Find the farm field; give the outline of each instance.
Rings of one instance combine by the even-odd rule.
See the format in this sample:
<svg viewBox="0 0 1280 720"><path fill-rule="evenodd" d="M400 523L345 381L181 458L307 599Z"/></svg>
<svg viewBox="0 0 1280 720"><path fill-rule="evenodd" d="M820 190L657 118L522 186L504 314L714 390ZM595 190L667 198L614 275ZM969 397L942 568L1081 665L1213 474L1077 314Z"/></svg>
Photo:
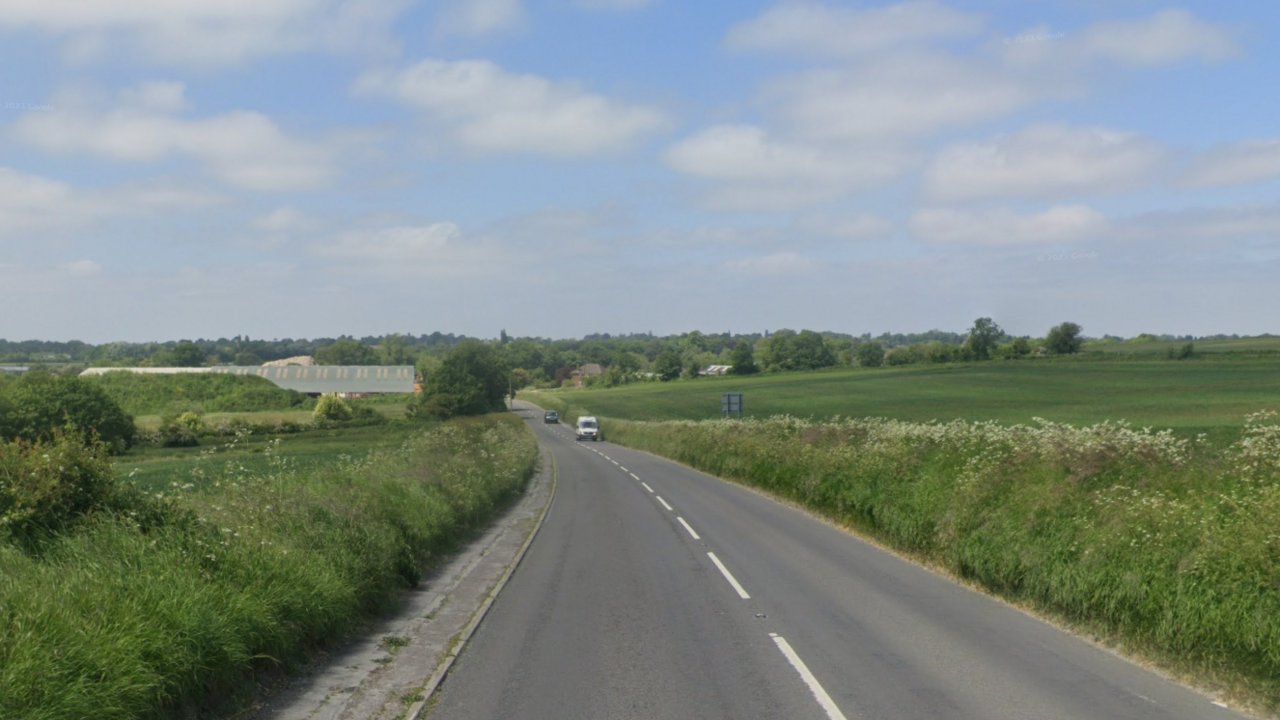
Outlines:
<svg viewBox="0 0 1280 720"><path fill-rule="evenodd" d="M1262 335L1258 336L1213 340L1193 341L1195 352L1216 354L1229 353L1280 353L1280 336ZM1084 352L1089 354L1096 353L1111 355L1131 354L1136 355L1165 355L1170 348L1176 348L1186 343L1178 341L1154 341L1141 343L1129 342L1109 344L1086 344Z"/></svg>
<svg viewBox="0 0 1280 720"><path fill-rule="evenodd" d="M868 369L844 368L805 373L707 378L690 381L633 384L609 389L564 390L523 393L528 398L548 397L606 417L639 420L708 419L720 415L720 393L744 392L747 415L761 417L782 414L819 419L834 417L885 417L911 421L990 420L1004 424L1027 423L1036 417L1078 425L1111 420L1190 433L1230 434L1243 425L1245 415L1264 409L1280 409L1280 359L1209 357L1178 361L1092 360L998 362Z"/></svg>

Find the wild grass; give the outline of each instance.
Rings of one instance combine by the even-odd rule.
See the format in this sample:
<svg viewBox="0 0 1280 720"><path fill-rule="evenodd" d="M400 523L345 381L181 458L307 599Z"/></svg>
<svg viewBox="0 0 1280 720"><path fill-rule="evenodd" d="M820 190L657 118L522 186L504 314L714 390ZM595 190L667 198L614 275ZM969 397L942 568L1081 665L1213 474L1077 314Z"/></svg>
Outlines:
<svg viewBox="0 0 1280 720"><path fill-rule="evenodd" d="M602 424L612 441L660 454L712 474L757 487L863 531L998 594L1063 619L1201 681L1234 690L1274 711L1280 704L1280 427L1271 413L1248 417L1239 440L1227 445L1113 423L1076 427L1043 421L1010 427L988 422L918 423L884 419L833 420L821 423L782 416L762 420L646 422L607 420Z"/></svg>
<svg viewBox="0 0 1280 720"><path fill-rule="evenodd" d="M135 416L160 415L176 406L197 407L208 413L307 410L314 407L314 400L299 392L282 388L261 377L209 373L159 374L142 374L120 371L84 378L100 387L128 413Z"/></svg>
<svg viewBox="0 0 1280 720"><path fill-rule="evenodd" d="M120 488L126 497L76 528L31 546L0 544L0 717L45 720L92 717L106 720L184 716L209 705L231 702L260 673L277 671L346 632L362 617L381 608L524 486L538 458L536 442L528 428L512 417L491 416L430 426L395 447L304 465L294 462L273 443L263 448L264 466L248 467L234 449L208 450L164 490Z"/></svg>

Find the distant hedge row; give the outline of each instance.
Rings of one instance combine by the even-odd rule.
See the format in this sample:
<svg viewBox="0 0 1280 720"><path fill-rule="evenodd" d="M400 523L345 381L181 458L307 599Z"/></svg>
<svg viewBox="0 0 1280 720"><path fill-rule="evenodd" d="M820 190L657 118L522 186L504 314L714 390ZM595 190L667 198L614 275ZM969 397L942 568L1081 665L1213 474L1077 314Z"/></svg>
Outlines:
<svg viewBox="0 0 1280 720"><path fill-rule="evenodd" d="M100 387L128 413L135 416L163 414L176 406L193 405L206 412L246 412L300 410L313 409L315 401L299 392L282 388L261 377L206 373L189 373L166 375L142 374L120 371L84 378Z"/></svg>

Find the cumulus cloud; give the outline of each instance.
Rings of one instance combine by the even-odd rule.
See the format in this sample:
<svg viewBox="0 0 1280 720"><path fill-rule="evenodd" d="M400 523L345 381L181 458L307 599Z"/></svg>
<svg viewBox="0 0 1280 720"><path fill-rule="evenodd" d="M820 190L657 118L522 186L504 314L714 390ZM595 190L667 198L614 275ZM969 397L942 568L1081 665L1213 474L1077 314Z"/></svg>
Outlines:
<svg viewBox="0 0 1280 720"><path fill-rule="evenodd" d="M795 132L814 139L867 139L926 135L949 127L965 125L1001 117L1042 97L1048 90L1020 77L1002 72L987 63L929 51L904 51L847 67L825 67L808 70L767 83L764 94L767 105Z"/></svg>
<svg viewBox="0 0 1280 720"><path fill-rule="evenodd" d="M118 106L102 112L88 107L61 107L53 112L25 115L10 128L14 139L50 152L65 154L83 153L125 162L155 162L175 154L202 161L210 172L228 184L251 190L270 191L309 189L325 185L335 174L328 152L321 146L287 136L270 118L256 112L242 110L201 118L185 118L175 112L186 105L182 83L152 82L122 92Z"/></svg>
<svg viewBox="0 0 1280 720"><path fill-rule="evenodd" d="M907 43L972 35L982 30L983 21L980 15L954 9L932 0L910 0L882 7L859 9L806 2L777 5L757 17L733 26L724 39L725 48L736 51L777 51L808 55L849 56L879 51Z"/></svg>
<svg viewBox="0 0 1280 720"><path fill-rule="evenodd" d="M448 126L461 144L481 151L526 153L565 157L615 152L631 146L637 139L665 127L667 119L661 111L645 106L619 103L583 90L575 81L553 81L537 75L510 73L490 61L474 60L451 62L429 59L398 71L374 71L359 78L353 88L356 93L387 97L425 111L433 119Z"/></svg>
<svg viewBox="0 0 1280 720"><path fill-rule="evenodd" d="M83 227L91 222L108 217L133 216L148 216L170 211L192 211L208 208L222 202L218 196L165 181L128 184L93 190L78 189L66 182L26 173L8 167L0 167L0 237L15 233Z"/></svg>
<svg viewBox="0 0 1280 720"><path fill-rule="evenodd" d="M402 225L353 229L341 232L330 240L311 246L311 254L340 260L346 268L383 276L422 275L440 277L459 277L494 273L517 262L518 253L501 248L490 239L468 236L454 222L439 222L421 225Z"/></svg>
<svg viewBox="0 0 1280 720"><path fill-rule="evenodd" d="M835 148L773 138L762 128L750 125L717 125L676 143L664 152L663 159L670 167L684 174L721 182L709 197L710 204L728 209L777 209L795 207L832 198L855 189L867 187L897 178L915 162L913 156L888 146L874 146Z"/></svg>
<svg viewBox="0 0 1280 720"><path fill-rule="evenodd" d="M1214 148L1197 157L1182 179L1183 183L1190 186L1215 186L1251 183L1280 177L1280 138L1263 138L1259 139L1248 139Z"/></svg>
<svg viewBox="0 0 1280 720"><path fill-rule="evenodd" d="M70 59L83 62L115 53L136 54L146 59L205 66L234 64L257 57L314 50L341 51L390 48L389 27L408 2L404 0L224 0L216 3L202 0L134 0L130 2L85 2L81 0L12 0L0 4L0 33L37 33L63 42L64 54Z"/></svg>
<svg viewBox="0 0 1280 720"><path fill-rule="evenodd" d="M1080 51L1089 58L1118 61L1134 65L1158 65L1189 59L1216 61L1235 55L1237 48L1229 34L1221 27L1201 20L1185 9L1165 9L1146 17L1129 20L1102 21L1089 26L1080 35Z"/></svg>
<svg viewBox="0 0 1280 720"><path fill-rule="evenodd" d="M1018 214L1008 209L965 210L949 208L925 208L914 213L909 222L909 228L922 238L936 243L993 246L1010 246L1072 241L1095 238L1108 229L1107 219L1099 212L1083 205L1058 205L1039 213Z"/></svg>
<svg viewBox="0 0 1280 720"><path fill-rule="evenodd" d="M525 13L521 0L455 0L443 9L438 22L437 29L440 33L473 37L519 28L525 22Z"/></svg>
<svg viewBox="0 0 1280 720"><path fill-rule="evenodd" d="M1100 127L1075 127L1057 123L1031 125L1016 133L998 136L985 140L958 143L944 149L925 169L922 186L929 197L949 201L996 197L1057 197L1067 195L1095 194L1130 189L1147 180L1163 159L1164 152L1159 145L1139 135Z"/></svg>

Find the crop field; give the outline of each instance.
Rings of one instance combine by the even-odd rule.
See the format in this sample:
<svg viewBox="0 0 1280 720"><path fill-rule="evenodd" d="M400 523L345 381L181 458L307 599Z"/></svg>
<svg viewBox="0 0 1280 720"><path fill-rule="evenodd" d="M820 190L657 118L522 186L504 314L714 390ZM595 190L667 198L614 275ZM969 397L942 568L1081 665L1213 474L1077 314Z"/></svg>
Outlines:
<svg viewBox="0 0 1280 720"><path fill-rule="evenodd" d="M1195 352L1219 354L1226 353L1280 353L1280 336L1257 336L1227 339L1197 341L1193 343ZM1089 353L1100 353L1112 355L1125 354L1141 355L1145 354L1162 355L1166 354L1170 348L1176 348L1186 343L1178 341L1169 342L1161 341L1140 343L1129 342L1109 344L1086 345L1085 351Z"/></svg>
<svg viewBox="0 0 1280 720"><path fill-rule="evenodd" d="M990 420L1004 424L1027 423L1036 417L1078 425L1124 420L1136 425L1175 429L1180 434L1232 434L1241 427L1247 414L1266 409L1280 409L1280 359L1207 356L1182 361L1117 359L999 362L869 369L845 368L813 372L631 384L611 389L565 390L523 394L527 398L549 397L606 417L635 420L707 419L719 416L721 392L743 392L747 416L762 417L781 414L819 419L834 417L883 417L909 421Z"/></svg>

